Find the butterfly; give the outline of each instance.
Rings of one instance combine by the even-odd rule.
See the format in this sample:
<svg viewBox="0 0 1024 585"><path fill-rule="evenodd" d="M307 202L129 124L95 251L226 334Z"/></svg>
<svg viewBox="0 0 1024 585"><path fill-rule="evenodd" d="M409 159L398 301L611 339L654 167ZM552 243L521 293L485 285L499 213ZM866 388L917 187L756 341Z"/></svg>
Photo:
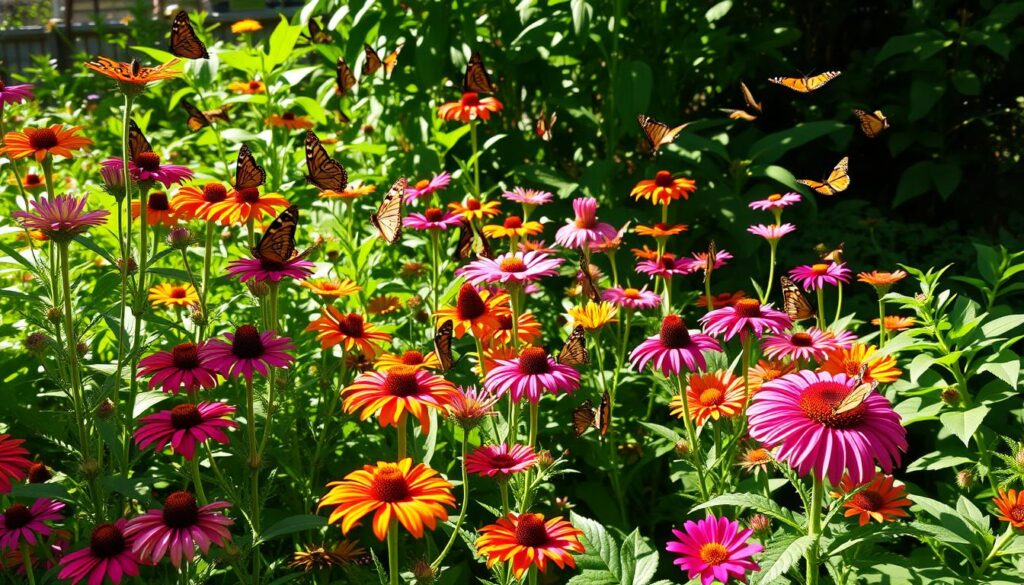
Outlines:
<svg viewBox="0 0 1024 585"><path fill-rule="evenodd" d="M741 80L740 84L743 97L748 107L759 113L763 113L762 104L756 101L749 88Z"/></svg>
<svg viewBox="0 0 1024 585"><path fill-rule="evenodd" d="M336 75L337 79L337 85L339 93L342 97L348 93L348 91L357 83L354 73L342 57L339 57L337 63L337 71Z"/></svg>
<svg viewBox="0 0 1024 585"><path fill-rule="evenodd" d="M191 59L208 59L209 55L205 46L196 35L186 11L182 10L175 17L172 23L170 39L170 52L176 56Z"/></svg>
<svg viewBox="0 0 1024 585"><path fill-rule="evenodd" d="M722 109L722 111L728 113L730 119L738 119L750 122L755 121L757 117L743 110L731 109Z"/></svg>
<svg viewBox="0 0 1024 585"><path fill-rule="evenodd" d="M395 49L382 60L376 51L369 45L364 43L364 48L365 60L362 67L363 76L372 75L383 67L385 72L385 75L388 79L397 65L398 56L405 43L400 43Z"/></svg>
<svg viewBox="0 0 1024 585"><path fill-rule="evenodd" d="M154 152L151 145L134 120L129 119L129 152L130 156L133 161L137 159L139 155L145 152Z"/></svg>
<svg viewBox="0 0 1024 585"><path fill-rule="evenodd" d="M255 259L278 263L286 263L296 255L295 233L299 219L299 208L293 205L284 210L268 227L257 244L250 250ZM318 246L314 245L296 256L301 258L307 255Z"/></svg>
<svg viewBox="0 0 1024 585"><path fill-rule="evenodd" d="M815 316L815 312L810 303L800 290L793 280L783 274L780 279L783 296L783 309L792 321L799 321L811 318Z"/></svg>
<svg viewBox="0 0 1024 585"><path fill-rule="evenodd" d="M313 130L307 130L305 141L305 155L308 172L306 180L321 190L344 191L348 183L347 171L338 161L330 157Z"/></svg>
<svg viewBox="0 0 1024 585"><path fill-rule="evenodd" d="M850 178L847 173L848 167L848 157L843 157L822 182L806 179L799 180L796 182L806 185L818 193L822 195L830 196L835 195L847 189L850 183Z"/></svg>
<svg viewBox="0 0 1024 585"><path fill-rule="evenodd" d="M403 201L408 180L403 176L395 182L382 201L376 213L371 214L370 221L377 230L380 236L389 244L393 244L400 239L403 219Z"/></svg>
<svg viewBox="0 0 1024 585"><path fill-rule="evenodd" d="M844 254L845 242L841 243L835 248L831 250L825 250L821 255L821 260L837 264L844 262Z"/></svg>
<svg viewBox="0 0 1024 585"><path fill-rule="evenodd" d="M851 411L862 405L875 389L879 385L877 381L867 382L863 382L863 375L866 368L866 362L862 367L861 375L858 378L859 385L832 408L832 414L836 415Z"/></svg>
<svg viewBox="0 0 1024 585"><path fill-rule="evenodd" d="M673 128L644 114L638 114L637 119L655 155L662 146L671 143L688 124L683 124Z"/></svg>
<svg viewBox="0 0 1024 585"><path fill-rule="evenodd" d="M578 280L580 280L583 293L586 297L592 301L596 301L600 298L600 293L591 273L588 261L581 250L579 253L579 265Z"/></svg>
<svg viewBox="0 0 1024 585"><path fill-rule="evenodd" d="M230 121L227 112L230 108L230 104L214 110L206 111L202 111L194 105L186 100L182 99L180 103L188 114L187 124L191 132L195 132L209 125L216 120L227 122Z"/></svg>
<svg viewBox="0 0 1024 585"><path fill-rule="evenodd" d="M247 145L243 144L240 149L237 158L236 177L234 185L235 190L239 190L258 187L264 184L266 179L266 173L263 167L257 164L250 150Z"/></svg>
<svg viewBox="0 0 1024 585"><path fill-rule="evenodd" d="M841 75L841 71L828 71L812 77L777 77L769 78L770 82L778 84L800 93L809 93L821 88L833 79Z"/></svg>
<svg viewBox="0 0 1024 585"><path fill-rule="evenodd" d="M537 120L535 126L535 134L545 142L550 141L552 137L552 129L557 119L557 113L553 111L549 118L543 112Z"/></svg>
<svg viewBox="0 0 1024 585"><path fill-rule="evenodd" d="M315 19L311 18L307 25L308 34L301 35L313 44L329 44L333 41L333 37L328 32L324 31Z"/></svg>
<svg viewBox="0 0 1024 585"><path fill-rule="evenodd" d="M869 138L875 138L890 126L888 120L879 109L871 113L858 109L851 110L858 118L862 132Z"/></svg>
<svg viewBox="0 0 1024 585"><path fill-rule="evenodd" d="M562 349L559 353L556 360L559 364L574 366L589 364L589 356L585 342L585 331L582 325L577 325L569 335Z"/></svg>
<svg viewBox="0 0 1024 585"><path fill-rule="evenodd" d="M606 436L610 427L611 419L610 397L608 391L604 391L600 405L595 409L591 400L587 400L575 409L572 414L573 420L573 426L576 437L580 437L588 430L592 427L598 429L602 438Z"/></svg>
<svg viewBox="0 0 1024 585"><path fill-rule="evenodd" d="M463 92L487 93L491 94L495 93L495 88L483 62L482 58L478 51L474 51L472 54L465 71L463 83Z"/></svg>
<svg viewBox="0 0 1024 585"><path fill-rule="evenodd" d="M454 363L452 352L453 320L446 320L437 330L434 337L434 346L435 352L439 359L441 366L441 371L446 372L451 369Z"/></svg>
<svg viewBox="0 0 1024 585"><path fill-rule="evenodd" d="M712 240L709 244L705 261L704 272L704 283L706 284L709 280L714 270L717 258L717 248L715 242Z"/></svg>

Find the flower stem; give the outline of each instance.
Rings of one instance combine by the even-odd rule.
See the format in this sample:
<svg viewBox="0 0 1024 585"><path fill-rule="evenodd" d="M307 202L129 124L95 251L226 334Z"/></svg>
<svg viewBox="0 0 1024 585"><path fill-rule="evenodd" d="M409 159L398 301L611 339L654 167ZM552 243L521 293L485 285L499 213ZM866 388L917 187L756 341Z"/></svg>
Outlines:
<svg viewBox="0 0 1024 585"><path fill-rule="evenodd" d="M387 537L388 558L389 566L389 577L391 585L399 585L398 538L398 522L397 518L392 518L389 525Z"/></svg>
<svg viewBox="0 0 1024 585"><path fill-rule="evenodd" d="M824 331L827 327L824 317L825 312L824 309L824 292L823 288L819 287L816 292L817 296L818 314L817 321L818 319L818 328Z"/></svg>
<svg viewBox="0 0 1024 585"><path fill-rule="evenodd" d="M403 413L400 417L397 426L397 460L400 461L407 457L407 434L408 430L407 413Z"/></svg>
<svg viewBox="0 0 1024 585"><path fill-rule="evenodd" d="M431 290L432 301L431 308L435 313L439 309L438 300L439 279L440 267L439 240L439 232L435 229L429 230L431 246L430 255L431 253L431 267L432 271Z"/></svg>
<svg viewBox="0 0 1024 585"><path fill-rule="evenodd" d="M480 176L478 148L478 144L477 121L473 118L470 122L472 156L474 172L474 193L476 198L481 199Z"/></svg>
<svg viewBox="0 0 1024 585"><path fill-rule="evenodd" d="M507 479L505 480L499 480L499 488L501 496L502 504L502 511L505 517L510 513L509 499L508 490Z"/></svg>
<svg viewBox="0 0 1024 585"><path fill-rule="evenodd" d="M205 296L191 269L188 257L187 249L182 249L181 252L184 267L189 280L193 287L198 293L200 308L205 319L208 314L205 303ZM201 333L202 325L197 325L197 343L202 337Z"/></svg>
<svg viewBox="0 0 1024 585"><path fill-rule="evenodd" d="M55 191L53 180L53 162L51 154L47 154L42 162L42 167L47 191L50 195L51 199L57 195Z"/></svg>
<svg viewBox="0 0 1024 585"><path fill-rule="evenodd" d="M77 351L77 339L74 328L74 315L72 305L69 272L69 242L59 242L57 246L59 255L63 304L63 314L69 367L72 386L72 394L81 450L83 457L87 458L90 451L85 419L85 408L82 384L80 375Z"/></svg>
<svg viewBox="0 0 1024 585"><path fill-rule="evenodd" d="M213 222L209 222L206 227L202 284L200 295L204 312L205 324L199 328L199 339L202 339L202 333L204 332L205 326L209 324L210 315L206 313L205 307L205 303L207 299L210 285L210 279L212 259L213 243L215 225Z"/></svg>
<svg viewBox="0 0 1024 585"><path fill-rule="evenodd" d="M468 481L468 475L466 465L466 459L468 448L468 442L469 432L464 429L461 444L462 461L461 466L462 470L463 494L462 503L459 516L454 527L451 537L444 548L431 565L436 572L459 536L459 532L468 508L468 492L469 488Z"/></svg>
<svg viewBox="0 0 1024 585"><path fill-rule="evenodd" d="M36 584L32 562L31 553L29 545L24 541L22 541L20 546L21 550L22 561L28 580L29 585L34 585Z"/></svg>
<svg viewBox="0 0 1024 585"><path fill-rule="evenodd" d="M835 316L833 323L839 320L841 316L841 312L843 301L843 283L839 282L837 286L837 304Z"/></svg>
<svg viewBox="0 0 1024 585"><path fill-rule="evenodd" d="M883 348L886 341L885 314L885 302L881 294L878 299L879 323L879 351Z"/></svg>
<svg viewBox="0 0 1024 585"><path fill-rule="evenodd" d="M247 432L249 448L250 488L250 507L249 518L254 540L258 538L260 533L260 522L261 504L259 496L259 471L260 465L256 435L255 424L256 416L255 412L254 389L251 378L246 378L247 424ZM253 559L253 583L258 583L261 566L261 556L258 550L254 550Z"/></svg>
<svg viewBox="0 0 1024 585"><path fill-rule="evenodd" d="M539 408L537 403L530 401L530 419L529 442L529 446L533 449L536 445L536 441L539 429Z"/></svg>
<svg viewBox="0 0 1024 585"><path fill-rule="evenodd" d="M767 302L770 297L770 293L773 286L776 263L777 247L777 240L775 241L770 241L770 262L768 279L761 300L762 304Z"/></svg>
<svg viewBox="0 0 1024 585"><path fill-rule="evenodd" d="M711 274L705 275L704 283L706 302L707 309L708 313L714 310L714 306L713 299L711 292Z"/></svg>
<svg viewBox="0 0 1024 585"><path fill-rule="evenodd" d="M677 383L681 399L684 407L683 418L688 440L690 444L690 453L694 467L698 477L698 486L703 501L707 501L709 497L706 483L704 465L700 447L690 412L687 393L683 376L677 374Z"/></svg>
<svg viewBox="0 0 1024 585"><path fill-rule="evenodd" d="M978 580L984 575L991 563L998 555L1005 546L1014 536L1014 529L1012 525L1008 525L1006 531L997 538L988 554L976 571L974 577Z"/></svg>
<svg viewBox="0 0 1024 585"><path fill-rule="evenodd" d="M202 483L199 467L199 460L197 454L193 454L193 457L190 463L193 485L199 501L200 505L206 505L208 502Z"/></svg>
<svg viewBox="0 0 1024 585"><path fill-rule="evenodd" d="M813 541L806 554L807 565L806 570L806 585L817 585L819 580L819 561L818 557L821 528L821 519L823 492L824 492L823 479L813 475L813 484L812 495L810 504L811 508L807 510L808 520L807 534L812 537Z"/></svg>

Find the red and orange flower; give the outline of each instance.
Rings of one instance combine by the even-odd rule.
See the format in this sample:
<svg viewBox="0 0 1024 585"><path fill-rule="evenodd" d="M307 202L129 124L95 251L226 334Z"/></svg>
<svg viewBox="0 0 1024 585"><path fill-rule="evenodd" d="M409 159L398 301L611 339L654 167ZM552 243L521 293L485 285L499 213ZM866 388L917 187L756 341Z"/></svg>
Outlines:
<svg viewBox="0 0 1024 585"><path fill-rule="evenodd" d="M638 200L649 199L653 205L662 205L681 198L688 199L690 194L696 190L696 182L685 177L673 178L670 172L663 170L657 172L654 179L639 181L631 192L631 196Z"/></svg>
<svg viewBox="0 0 1024 585"><path fill-rule="evenodd" d="M341 391L344 411L350 413L360 410L360 420L365 420L376 413L381 426L397 426L410 415L418 419L425 433L430 429L429 411L434 410L443 413L455 398L457 392L453 384L442 377L414 367L402 365L385 372L367 372L362 374Z"/></svg>
<svg viewBox="0 0 1024 585"><path fill-rule="evenodd" d="M505 293L493 293L487 290L478 290L472 284L466 283L460 289L454 306L443 307L436 312L436 323L441 324L448 320L453 321L455 338L462 338L469 330L480 339L486 339L488 334L500 326L499 317L509 314L508 297Z"/></svg>
<svg viewBox="0 0 1024 585"><path fill-rule="evenodd" d="M458 120L464 123L479 119L485 121L490 118L491 113L497 113L503 109L502 103L493 97L480 98L476 92L465 92L459 102L449 102L441 105L438 109L438 116L447 121Z"/></svg>
<svg viewBox="0 0 1024 585"><path fill-rule="evenodd" d="M467 197L464 203L456 202L452 202L447 205L453 212L461 215L468 220L473 221L495 216L500 213L500 202L496 201L492 201L482 202L472 197Z"/></svg>
<svg viewBox="0 0 1024 585"><path fill-rule="evenodd" d="M419 369L436 370L440 368L440 361L436 353L432 351L424 355L422 352L414 350L407 350L400 355L396 354L386 353L380 356L374 364L375 369L379 371L386 372L399 367L410 367L414 369Z"/></svg>
<svg viewBox="0 0 1024 585"><path fill-rule="evenodd" d="M893 476L879 473L864 487L858 491L843 504L845 517L858 516L859 525L864 526L871 520L881 523L892 522L899 518L909 516L905 509L913 503L905 497L905 486L895 486ZM831 493L832 497L839 499L863 486L855 484L845 474L836 491Z"/></svg>
<svg viewBox="0 0 1024 585"><path fill-rule="evenodd" d="M330 305L323 308L321 317L311 322L305 330L317 332L317 338L321 344L322 348L327 349L341 344L345 352L351 352L355 347L361 353L372 359L378 350L378 346L390 342L392 336L379 330L372 324L365 322L362 316L357 313L344 314L335 307Z"/></svg>
<svg viewBox="0 0 1024 585"><path fill-rule="evenodd" d="M546 520L542 514L510 514L498 519L496 523L480 528L480 536L475 542L478 552L485 557L489 568L497 563L511 561L514 576L519 579L534 565L541 572L545 571L549 559L560 568L576 566L572 553L582 553L584 548L579 539L583 533L569 522L557 517Z"/></svg>
<svg viewBox="0 0 1024 585"><path fill-rule="evenodd" d="M848 348L841 347L830 351L825 362L821 364L821 370L833 374L845 374L849 377L855 377L859 375L864 364L867 364L863 379L867 382L877 381L881 384L888 384L898 380L902 372L896 365L896 360L890 355L877 355L877 347L857 343Z"/></svg>
<svg viewBox="0 0 1024 585"><path fill-rule="evenodd" d="M61 124L56 124L48 127L38 128L27 128L21 131L7 132L3 138L4 147L0 148L0 153L9 155L11 159L19 159L31 156L40 163L48 156L61 156L67 158L73 158L73 151L79 150L92 144L92 140L77 134L82 128L81 126L65 127Z"/></svg>
<svg viewBox="0 0 1024 585"><path fill-rule="evenodd" d="M694 373L688 378L687 394L688 414L698 426L703 425L709 418L716 421L720 418L728 418L736 415L742 410L745 402L743 380L725 371ZM670 404L671 414L680 418L687 415L687 410L680 395L673 397Z"/></svg>
<svg viewBox="0 0 1024 585"><path fill-rule="evenodd" d="M279 211L289 206L289 202L277 193L260 194L258 188L247 188L240 190L230 190L226 199L213 205L209 210L209 219L225 225L245 224L251 221L258 221L265 216L275 217Z"/></svg>

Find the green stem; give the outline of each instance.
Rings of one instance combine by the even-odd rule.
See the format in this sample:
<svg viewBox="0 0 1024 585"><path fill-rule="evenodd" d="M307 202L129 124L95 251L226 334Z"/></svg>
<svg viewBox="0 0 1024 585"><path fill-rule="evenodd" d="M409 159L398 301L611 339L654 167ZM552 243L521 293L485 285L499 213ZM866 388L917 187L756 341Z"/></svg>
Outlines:
<svg viewBox="0 0 1024 585"><path fill-rule="evenodd" d="M709 313L714 310L713 302L713 298L711 292L711 279L710 275L705 277L704 282L705 293L707 312Z"/></svg>
<svg viewBox="0 0 1024 585"><path fill-rule="evenodd" d="M181 252L184 267L190 283L196 291L199 299L200 309L204 317L208 315L203 292L192 271L189 262L187 249L182 249ZM202 326L197 326L197 330L201 331L201 330ZM201 340L201 332L198 334Z"/></svg>
<svg viewBox="0 0 1024 585"><path fill-rule="evenodd" d="M532 450L536 445L536 441L539 429L539 404L531 401L529 406L530 412L529 414L530 418L529 444Z"/></svg>
<svg viewBox="0 0 1024 585"><path fill-rule="evenodd" d="M194 489L198 498L200 505L206 505L208 502L203 486L200 473L198 454L194 454L190 464Z"/></svg>
<svg viewBox="0 0 1024 585"><path fill-rule="evenodd" d="M508 483L507 478L503 479L499 479L499 489L501 497L502 503L502 511L505 517L509 516L510 511L508 489Z"/></svg>
<svg viewBox="0 0 1024 585"><path fill-rule="evenodd" d="M823 492L824 492L823 479L813 475L812 495L810 504L811 508L807 511L808 519L807 535L812 537L813 541L806 554L807 565L806 570L806 585L817 585L819 578L819 561L818 557L820 540Z"/></svg>
<svg viewBox="0 0 1024 585"><path fill-rule="evenodd" d="M1008 525L1005 532L996 539L992 548L982 563L976 571L974 576L977 580L984 576L991 563L998 555L1005 546L1014 536L1014 529L1012 525Z"/></svg>
<svg viewBox="0 0 1024 585"><path fill-rule="evenodd" d="M213 222L208 222L206 227L203 268L202 281L202 287L200 293L201 302L204 312L204 325L199 326L199 339L202 339L205 328L209 323L210 315L206 313L205 306L209 290L212 259L213 244L215 225Z"/></svg>
<svg viewBox="0 0 1024 585"><path fill-rule="evenodd" d="M397 426L397 460L399 462L407 457L407 436L408 428L407 413L403 413L400 417Z"/></svg>
<svg viewBox="0 0 1024 585"><path fill-rule="evenodd" d="M29 545L23 540L20 545L21 551L22 561L28 580L29 585L35 585L36 581L35 582L34 570L32 564L31 551Z"/></svg>
<svg viewBox="0 0 1024 585"><path fill-rule="evenodd" d="M677 375L677 384L681 399L684 407L683 418L688 440L690 444L690 453L694 467L698 477L698 486L703 501L709 500L709 493L706 484L704 465L700 447L689 408L688 398L686 390L686 386L682 375Z"/></svg>
<svg viewBox="0 0 1024 585"><path fill-rule="evenodd" d="M819 287L816 292L817 297L818 313L818 328L824 331L827 326L825 322L824 315L824 291L822 287Z"/></svg>
<svg viewBox="0 0 1024 585"><path fill-rule="evenodd" d="M776 265L777 246L778 240L769 241L770 247L770 260L769 275L761 300L762 304L767 302L770 297L770 293L773 286L775 269Z"/></svg>
<svg viewBox="0 0 1024 585"><path fill-rule="evenodd" d="M480 183L480 174L478 148L478 144L477 121L474 119L470 121L471 135L471 143L473 164L474 176L474 196L478 199L482 199Z"/></svg>
<svg viewBox="0 0 1024 585"><path fill-rule="evenodd" d="M438 302L439 286L440 261L439 244L439 230L431 229L429 231L431 246L430 255L431 253L431 268L432 272L431 289L431 295L432 301L431 308L435 313L439 308Z"/></svg>
<svg viewBox="0 0 1024 585"><path fill-rule="evenodd" d="M879 351L883 348L886 341L885 314L885 302L882 295L879 295L878 300L879 322Z"/></svg>
<svg viewBox="0 0 1024 585"><path fill-rule="evenodd" d="M393 517L389 525L387 536L388 559L389 565L389 577L391 585L399 585L399 562L398 557L399 553L398 530L398 519Z"/></svg>
<svg viewBox="0 0 1024 585"><path fill-rule="evenodd" d="M259 494L259 474L260 464L255 425L256 415L255 410L254 387L251 379L246 378L247 433L249 452L250 484L250 505L249 518L254 540L258 539L260 532L260 524L261 504ZM261 556L257 548L253 555L253 583L258 583L261 566Z"/></svg>
<svg viewBox="0 0 1024 585"><path fill-rule="evenodd" d="M468 496L469 487L468 482L468 474L466 466L466 459L468 448L468 444L469 432L463 428L463 435L461 443L461 454L462 452L461 464L463 488L463 496L460 512L452 533L445 547L430 566L436 571L440 568L441 564L458 538L460 533L460 529L468 509L468 505L469 501Z"/></svg>
<svg viewBox="0 0 1024 585"><path fill-rule="evenodd" d="M86 428L84 395L80 375L77 351L77 337L75 333L69 272L69 242L64 241L57 243L59 258L62 290L64 326L66 337L68 360L72 385L72 395L78 429L80 446L84 457L90 452L88 436Z"/></svg>
<svg viewBox="0 0 1024 585"><path fill-rule="evenodd" d="M518 434L518 403L512 397L511 391L509 394L509 428L507 442L510 447L516 443Z"/></svg>
<svg viewBox="0 0 1024 585"><path fill-rule="evenodd" d="M42 167L47 191L50 195L51 199L57 195L55 191L53 180L53 164L52 155L47 154L42 162Z"/></svg>
<svg viewBox="0 0 1024 585"><path fill-rule="evenodd" d="M843 286L842 282L838 282L837 299L837 304L835 316L833 323L839 320L841 316L841 310L843 302Z"/></svg>

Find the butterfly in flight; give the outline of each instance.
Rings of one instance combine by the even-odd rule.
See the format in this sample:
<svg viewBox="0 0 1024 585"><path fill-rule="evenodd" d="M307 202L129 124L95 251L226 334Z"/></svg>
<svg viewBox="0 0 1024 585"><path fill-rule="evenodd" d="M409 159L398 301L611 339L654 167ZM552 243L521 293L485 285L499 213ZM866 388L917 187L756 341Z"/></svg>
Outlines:
<svg viewBox="0 0 1024 585"><path fill-rule="evenodd" d="M174 56L192 59L209 59L209 54L204 44L197 36L186 11L182 10L175 17L172 23L170 39L170 51Z"/></svg>
<svg viewBox="0 0 1024 585"><path fill-rule="evenodd" d="M781 85L799 93L809 93L822 87L832 80L841 75L841 71L828 71L818 75L807 77L777 77L769 78L769 82Z"/></svg>
<svg viewBox="0 0 1024 585"><path fill-rule="evenodd" d="M251 250L252 256L256 259L273 263L283 264L294 258L302 258L306 256L318 246L314 245L296 256L296 248L295 235L299 219L299 208L293 205L283 211L270 225L261 237L258 243Z"/></svg>
<svg viewBox="0 0 1024 585"><path fill-rule="evenodd" d="M847 189L850 183L850 178L847 173L848 169L848 157L843 157L822 181L818 181L807 179L801 179L796 182L806 185L821 195L832 196L844 191Z"/></svg>
<svg viewBox="0 0 1024 585"><path fill-rule="evenodd" d="M651 117L644 114L638 114L637 119L645 135L654 154L656 154L661 147L674 141L678 135L688 124L683 124L673 128Z"/></svg>
<svg viewBox="0 0 1024 585"><path fill-rule="evenodd" d="M859 121L861 130L868 138L874 138L890 127L888 120L879 109L871 113L858 109L852 109Z"/></svg>
<svg viewBox="0 0 1024 585"><path fill-rule="evenodd" d="M301 35L311 43L316 44L329 44L333 42L333 38L328 32L324 31L315 18L311 18L307 25L307 33Z"/></svg>
<svg viewBox="0 0 1024 585"><path fill-rule="evenodd" d="M437 328L434 338L434 346L435 352L439 359L441 366L441 372L448 372L452 367L454 363L452 349L453 321L448 319Z"/></svg>
<svg viewBox="0 0 1024 585"><path fill-rule="evenodd" d="M386 194L377 211L370 216L370 221L384 240L389 244L393 244L401 238L403 218L403 201L407 184L407 179L403 177L396 181Z"/></svg>
<svg viewBox="0 0 1024 585"><path fill-rule="evenodd" d="M183 109L188 113L187 125L191 132L195 132L209 125L214 121L220 121L229 122L230 120L227 113L230 108L230 104L214 110L206 111L201 110L187 100L183 99L180 102Z"/></svg>
<svg viewBox="0 0 1024 585"><path fill-rule="evenodd" d="M606 436L610 427L611 419L610 397L607 389L603 394L600 405L595 409L591 400L587 400L575 409L572 414L574 431L577 438L581 436L591 428L597 428L602 439Z"/></svg>
<svg viewBox="0 0 1024 585"><path fill-rule="evenodd" d="M803 294L793 280L783 274L780 279L783 296L783 308L785 312L790 319L795 322L815 317L815 312L809 301Z"/></svg>
<svg viewBox="0 0 1024 585"><path fill-rule="evenodd" d="M481 55L476 50L472 54L465 71L463 83L463 92L470 92L491 94L495 93L495 88L483 62Z"/></svg>
<svg viewBox="0 0 1024 585"><path fill-rule="evenodd" d="M357 82L354 74L350 66L345 61L343 57L338 57L337 64L336 75L338 92L342 97L346 95Z"/></svg>
<svg viewBox="0 0 1024 585"><path fill-rule="evenodd" d="M843 242L831 250L825 248L820 256L821 260L837 264L843 263L845 258L844 256L845 252L845 242Z"/></svg>
<svg viewBox="0 0 1024 585"><path fill-rule="evenodd" d="M582 290L585 297L592 301L597 301L600 297L600 292L595 282L588 262L582 251L579 251L579 268L577 278L580 281Z"/></svg>
<svg viewBox="0 0 1024 585"><path fill-rule="evenodd" d="M320 189L339 192L344 191L348 183L348 177L346 169L336 160L330 157L313 130L307 130L305 141L305 156L308 172L306 180Z"/></svg>
<svg viewBox="0 0 1024 585"><path fill-rule="evenodd" d="M586 348L585 337L585 331L582 325L577 325L570 334L567 339L557 357L556 361L560 364L574 366L589 364L589 354Z"/></svg>
<svg viewBox="0 0 1024 585"><path fill-rule="evenodd" d="M129 123L129 155L133 161L137 160L140 154L147 152L153 152L152 146L134 120L130 118Z"/></svg>
<svg viewBox="0 0 1024 585"><path fill-rule="evenodd" d="M551 140L553 127L557 119L557 112L552 112L549 118L545 113L542 113L535 123L535 134L544 141L546 142Z"/></svg>
<svg viewBox="0 0 1024 585"><path fill-rule="evenodd" d="M405 43L400 43L397 47L382 60L377 52L369 45L364 43L364 51L365 59L362 68L362 72L363 76L367 76L372 75L383 67L386 78L390 78L393 71L397 66L398 56Z"/></svg>
<svg viewBox="0 0 1024 585"><path fill-rule="evenodd" d="M756 101L752 93L745 83L741 81L740 83L742 95L748 109L753 111L758 114L762 113L762 104ZM730 119L741 119L747 121L753 121L757 119L757 115L749 113L747 110L729 109L722 110L729 114Z"/></svg>
<svg viewBox="0 0 1024 585"><path fill-rule="evenodd" d="M234 185L235 190L239 190L258 187L264 184L266 179L266 173L263 167L257 164L250 150L247 145L243 144L240 149L237 158L236 177Z"/></svg>

